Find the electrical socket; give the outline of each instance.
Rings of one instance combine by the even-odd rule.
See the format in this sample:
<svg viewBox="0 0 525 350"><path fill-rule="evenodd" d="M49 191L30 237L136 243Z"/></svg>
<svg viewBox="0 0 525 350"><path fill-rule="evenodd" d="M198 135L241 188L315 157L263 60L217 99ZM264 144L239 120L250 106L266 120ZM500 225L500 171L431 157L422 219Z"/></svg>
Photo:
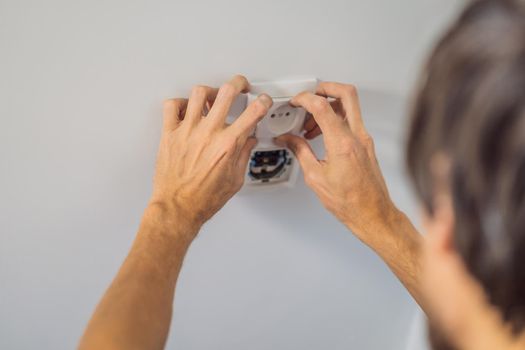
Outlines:
<svg viewBox="0 0 525 350"><path fill-rule="evenodd" d="M305 119L306 113L304 109L294 107L289 104L290 98L277 98L273 97L273 104L266 115L257 126L254 132L254 136L258 139L261 144L268 146L273 145L273 138L286 133L291 133L298 134L301 130ZM248 95L248 104L257 97L254 95Z"/></svg>
<svg viewBox="0 0 525 350"><path fill-rule="evenodd" d="M259 82L251 84L251 89L247 96L245 106L255 100L259 94L265 93L272 97L274 103L267 113L256 127L253 134L258 140L258 144L252 152L246 173L245 186L253 188L290 186L294 184L299 170L299 164L291 151L274 143L274 137L287 133L300 135L306 116L306 111L302 108L297 108L290 105L290 98L303 91L315 92L318 82L314 77L309 79L303 79Z"/></svg>

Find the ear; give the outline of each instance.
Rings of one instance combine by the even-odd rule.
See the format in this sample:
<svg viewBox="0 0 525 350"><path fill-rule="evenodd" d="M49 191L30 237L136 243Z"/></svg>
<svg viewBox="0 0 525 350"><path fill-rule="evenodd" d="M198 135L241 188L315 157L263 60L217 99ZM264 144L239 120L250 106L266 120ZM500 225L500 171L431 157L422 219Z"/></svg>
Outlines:
<svg viewBox="0 0 525 350"><path fill-rule="evenodd" d="M429 234L432 235L431 240L434 244L434 248L439 250L443 253L447 252L451 253L455 252L454 241L454 236L455 220L453 206L451 196L448 194L441 194L434 199L434 211L432 217L432 228Z"/></svg>
<svg viewBox="0 0 525 350"><path fill-rule="evenodd" d="M429 242L433 249L438 249L439 252L443 253L447 252L451 253L455 253L454 242L455 219L450 182L450 161L448 157L441 153L433 156L430 163L430 169L434 187L433 192L433 214L425 213L424 218Z"/></svg>

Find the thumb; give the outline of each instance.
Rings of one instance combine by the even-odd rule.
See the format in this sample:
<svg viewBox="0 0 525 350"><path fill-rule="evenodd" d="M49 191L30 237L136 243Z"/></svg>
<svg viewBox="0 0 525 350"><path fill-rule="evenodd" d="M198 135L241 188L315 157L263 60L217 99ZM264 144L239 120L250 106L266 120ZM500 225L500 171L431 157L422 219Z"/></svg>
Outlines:
<svg viewBox="0 0 525 350"><path fill-rule="evenodd" d="M285 146L293 152L295 156L298 160L304 172L314 171L315 168L319 166L319 162L310 146L307 141L303 138L295 135L289 134L284 134L274 138L275 143L281 146Z"/></svg>

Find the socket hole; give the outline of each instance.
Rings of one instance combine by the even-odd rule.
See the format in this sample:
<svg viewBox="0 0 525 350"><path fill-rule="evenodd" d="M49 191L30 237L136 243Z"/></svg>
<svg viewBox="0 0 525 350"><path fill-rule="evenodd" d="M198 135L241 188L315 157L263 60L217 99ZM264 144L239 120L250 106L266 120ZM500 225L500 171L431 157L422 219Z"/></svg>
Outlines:
<svg viewBox="0 0 525 350"><path fill-rule="evenodd" d="M274 118L275 116L275 114L271 114L271 118Z"/></svg>
<svg viewBox="0 0 525 350"><path fill-rule="evenodd" d="M289 116L290 114L290 112L286 112L286 116Z"/></svg>

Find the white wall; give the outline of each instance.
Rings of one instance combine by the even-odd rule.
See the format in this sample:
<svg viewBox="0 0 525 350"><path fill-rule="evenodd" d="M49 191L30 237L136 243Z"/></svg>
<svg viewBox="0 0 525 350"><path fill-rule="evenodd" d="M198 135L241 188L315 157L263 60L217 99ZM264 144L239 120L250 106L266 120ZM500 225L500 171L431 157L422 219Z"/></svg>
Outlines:
<svg viewBox="0 0 525 350"><path fill-rule="evenodd" d="M352 82L361 86L366 123L376 140L379 158L394 197L409 213L415 211L402 171L401 146L405 99L427 49L458 7L459 0L289 1L40 1L0 0L0 349L65 349L74 347L88 317L127 252L149 194L160 123L160 103L164 97L186 93L194 83L215 84L240 71L252 79L268 79L299 75ZM174 318L168 348L189 349L403 349L417 307L383 263L332 218L300 181L296 188L287 192L236 197L205 227L189 252L178 286ZM314 145L320 152L321 139Z"/></svg>

